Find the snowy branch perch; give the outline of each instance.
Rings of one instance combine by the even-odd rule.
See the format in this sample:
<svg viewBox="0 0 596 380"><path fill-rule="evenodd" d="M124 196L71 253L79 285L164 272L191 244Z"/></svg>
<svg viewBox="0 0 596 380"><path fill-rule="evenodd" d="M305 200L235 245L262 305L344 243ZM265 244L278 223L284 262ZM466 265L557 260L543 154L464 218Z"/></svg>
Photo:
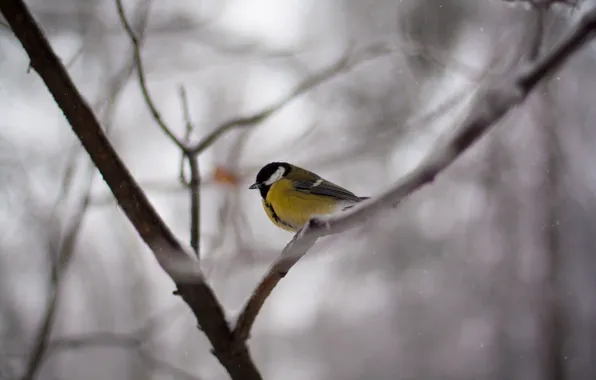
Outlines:
<svg viewBox="0 0 596 380"><path fill-rule="evenodd" d="M471 112L454 134L440 142L417 168L402 178L392 187L377 197L362 202L347 211L310 220L283 249L279 258L274 262L241 311L234 329L234 335L238 342L244 342L250 335L250 331L258 314L264 303L275 287L297 261L305 255L321 237L346 231L360 224L365 220L397 204L416 190L433 181L437 175L447 168L465 151L514 107L522 103L539 82L560 68L569 58L594 37L596 28L596 5L592 5L579 19L563 38L547 53L533 63L519 69L516 73L505 76L500 80L496 80L479 91L471 108Z"/></svg>

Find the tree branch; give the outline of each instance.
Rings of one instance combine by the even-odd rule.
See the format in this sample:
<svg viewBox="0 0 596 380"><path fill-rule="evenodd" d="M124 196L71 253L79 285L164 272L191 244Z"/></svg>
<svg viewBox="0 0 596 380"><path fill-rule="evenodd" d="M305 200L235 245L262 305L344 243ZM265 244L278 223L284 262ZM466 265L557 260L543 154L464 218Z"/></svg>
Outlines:
<svg viewBox="0 0 596 380"><path fill-rule="evenodd" d="M190 238L190 243L198 258L200 258L200 182L200 178L198 158L195 154L188 157L191 179L189 184L190 190L190 201L191 205L190 209L191 215Z"/></svg>
<svg viewBox="0 0 596 380"><path fill-rule="evenodd" d="M506 3L519 4L526 4L532 7L547 8L554 4L560 3L564 5L573 7L578 6L579 0L500 0Z"/></svg>
<svg viewBox="0 0 596 380"><path fill-rule="evenodd" d="M53 355L62 351L96 347L118 347L138 350L136 352L145 365L149 365L170 373L176 378L191 380L198 380L198 377L179 368L166 361L154 356L142 349L142 340L135 336L126 335L106 332L92 333L84 335L67 337L54 340L50 343L50 348Z"/></svg>
<svg viewBox="0 0 596 380"><path fill-rule="evenodd" d="M163 120L152 98L147 85L141 51L141 41L136 36L134 31L127 18L123 7L122 0L116 0L118 15L126 33L129 37L133 46L133 53L135 60L139 85L146 104L148 107L153 117L163 131L182 151L186 151L186 146L176 137L172 131Z"/></svg>
<svg viewBox="0 0 596 380"><path fill-rule="evenodd" d="M191 135L193 131L194 127L191 121L186 91L184 86L180 84L179 89L179 95L180 97L185 125L185 129L184 142L185 146L189 146ZM180 183L186 187L187 187L191 184L187 181L184 173L184 169L186 161L187 155L182 151L180 163L179 177Z"/></svg>
<svg viewBox="0 0 596 380"><path fill-rule="evenodd" d="M427 158L420 163L417 168L402 178L392 187L377 197L362 202L347 211L311 219L293 238L286 246L253 292L238 317L234 331L237 341L244 341L249 337L252 326L263 304L274 288L298 260L308 252L321 237L342 232L352 228L374 215L399 203L413 192L434 180L436 176L446 169L464 152L514 107L522 103L539 82L558 69L576 52L593 37L596 26L596 4L587 10L568 32L545 56L526 67L520 69L513 75L504 77L489 84L479 91L471 107L471 112L461 125L450 138L440 141Z"/></svg>
<svg viewBox="0 0 596 380"><path fill-rule="evenodd" d="M223 123L217 127L195 145L189 148L193 154L198 154L213 144L222 135L235 128L252 126L262 122L283 108L283 107L296 98L340 73L349 71L360 63L385 55L390 51L384 44L376 43L361 49L354 54L350 49L335 63L323 70L305 79L278 101L251 115L231 119Z"/></svg>
<svg viewBox="0 0 596 380"><path fill-rule="evenodd" d="M91 189L94 177L94 167L89 168L88 177L81 204L77 213L72 219L73 221L70 228L61 243L57 254L52 254L51 283L51 291L49 303L46 308L43 316L41 326L35 338L33 349L29 357L25 372L22 378L26 380L34 379L39 371L44 356L47 350L49 340L53 327L57 311L64 278L71 262L75 251L75 243L80 231L82 223L90 204L91 198ZM65 178L63 182L63 189L57 203L60 203L62 197L67 193L70 186L70 180L74 164L74 155L66 171Z"/></svg>
<svg viewBox="0 0 596 380"><path fill-rule="evenodd" d="M188 160L190 172L190 180L188 184L190 196L190 218L191 222L190 231L190 244L196 254L197 258L200 258L200 189L201 181L197 154L190 154L184 151L181 158L181 168L180 177L182 182L185 183L183 170L185 158ZM184 86L180 86L180 95L182 108L185 124L185 144L189 144L190 135L193 129L193 124L191 120L187 96Z"/></svg>
<svg viewBox="0 0 596 380"><path fill-rule="evenodd" d="M83 219L91 203L91 190L95 175L95 167L90 160L87 164L88 177L77 214L71 218L71 226L60 243L60 247L53 247L49 243L52 254L51 277L51 291L49 302L42 317L41 326L34 340L34 345L29 357L25 372L22 378L26 380L35 378L46 354L50 337L52 332L62 290L63 281L75 251L75 243L80 231ZM102 118L105 124L106 134L110 128L114 107L121 92L132 71L130 64L126 63L123 67L108 84L105 99L101 99L93 107L99 109L102 103L106 103ZM71 149L69 163L66 169L62 183L62 189L56 201L53 214L57 212L60 205L67 197L71 188L77 156L80 152L80 146L75 146ZM147 13L145 9L139 7L135 13L135 24L139 26L142 38L146 23ZM83 44L75 57L85 49ZM67 68L76 58L72 58L66 65ZM53 219L49 222L53 224Z"/></svg>
<svg viewBox="0 0 596 380"><path fill-rule="evenodd" d="M294 99L340 73L348 71L360 63L386 54L390 51L385 44L379 43L372 44L352 55L350 48L340 60L329 67L307 78L277 102L251 115L231 119L218 126L210 133L193 146L189 146L179 139L175 135L163 120L150 94L145 76L140 43L127 19L121 0L115 0L120 20L126 33L129 37L133 46L133 53L135 58L139 83L145 101L153 117L164 132L188 157L197 155L210 146L222 135L235 128L253 126L264 121L282 108Z"/></svg>
<svg viewBox="0 0 596 380"><path fill-rule="evenodd" d="M98 121L90 108L81 95L22 0L2 0L0 4L0 10L6 19L30 58L32 68L39 74L69 122L73 130L97 167L116 198L119 204L141 237L153 252L160 265L175 282L178 288L178 293L189 306L197 318L199 325L213 346L213 353L225 368L233 379L262 379L251 357L245 343L233 343L233 337L226 321L223 309L209 285L204 281L204 277L198 266L198 261L180 243L162 220L118 155L101 129Z"/></svg>
<svg viewBox="0 0 596 380"><path fill-rule="evenodd" d="M48 346L48 354L44 358L42 364L53 355L61 351L74 349L79 350L83 348L112 346L125 348L136 349L136 352L144 363L170 373L176 377L195 380L198 378L194 375L182 370L166 361L152 355L143 349L148 336L155 333L156 329L167 320L167 316L177 309L171 307L151 317L139 328L129 334L118 334L110 332L98 332L66 337L58 338L51 341Z"/></svg>

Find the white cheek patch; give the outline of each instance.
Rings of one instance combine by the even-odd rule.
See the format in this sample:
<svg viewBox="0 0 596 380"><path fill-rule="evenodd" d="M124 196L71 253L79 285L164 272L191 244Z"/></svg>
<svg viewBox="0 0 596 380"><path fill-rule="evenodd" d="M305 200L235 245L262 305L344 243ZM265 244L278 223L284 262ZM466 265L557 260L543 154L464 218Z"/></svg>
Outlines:
<svg viewBox="0 0 596 380"><path fill-rule="evenodd" d="M277 181L282 178L285 173L285 171L284 167L280 166L279 166L277 170L263 183L268 186L269 186L276 182Z"/></svg>

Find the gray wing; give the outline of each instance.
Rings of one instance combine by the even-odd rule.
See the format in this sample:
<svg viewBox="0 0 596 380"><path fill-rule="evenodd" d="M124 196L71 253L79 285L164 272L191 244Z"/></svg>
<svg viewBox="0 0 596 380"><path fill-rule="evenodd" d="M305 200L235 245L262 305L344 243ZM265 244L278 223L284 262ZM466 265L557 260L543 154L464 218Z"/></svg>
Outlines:
<svg viewBox="0 0 596 380"><path fill-rule="evenodd" d="M351 192L341 187L321 178L312 180L298 180L292 181L296 190L313 194L332 197L337 199L358 202L364 200Z"/></svg>

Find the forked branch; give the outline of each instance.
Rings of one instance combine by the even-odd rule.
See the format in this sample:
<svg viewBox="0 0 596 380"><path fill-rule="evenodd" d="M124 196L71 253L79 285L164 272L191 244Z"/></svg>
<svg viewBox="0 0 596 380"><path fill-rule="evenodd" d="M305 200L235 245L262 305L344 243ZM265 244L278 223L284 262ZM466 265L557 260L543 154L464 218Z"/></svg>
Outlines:
<svg viewBox="0 0 596 380"><path fill-rule="evenodd" d="M236 128L253 126L263 122L281 109L293 100L311 90L341 73L347 72L363 62L388 54L391 50L383 44L375 43L353 51L350 48L339 60L328 67L306 78L284 96L276 102L250 115L234 118L227 121L218 126L211 132L204 137L196 144L189 148L191 152L197 154L203 151L211 145L220 137L229 131Z"/></svg>
<svg viewBox="0 0 596 380"><path fill-rule="evenodd" d="M125 213L141 237L153 252L158 262L164 270L175 282L178 288L178 293L188 305L196 316L199 325L211 343L215 355L233 379L260 380L261 376L253 361L245 344L234 343L223 309L210 286L204 281L204 277L198 266L198 260L179 242L160 217L124 164L103 132L95 115L83 98L26 6L22 0L2 0L0 4L0 10L29 56L32 68L39 74L73 129Z"/></svg>

